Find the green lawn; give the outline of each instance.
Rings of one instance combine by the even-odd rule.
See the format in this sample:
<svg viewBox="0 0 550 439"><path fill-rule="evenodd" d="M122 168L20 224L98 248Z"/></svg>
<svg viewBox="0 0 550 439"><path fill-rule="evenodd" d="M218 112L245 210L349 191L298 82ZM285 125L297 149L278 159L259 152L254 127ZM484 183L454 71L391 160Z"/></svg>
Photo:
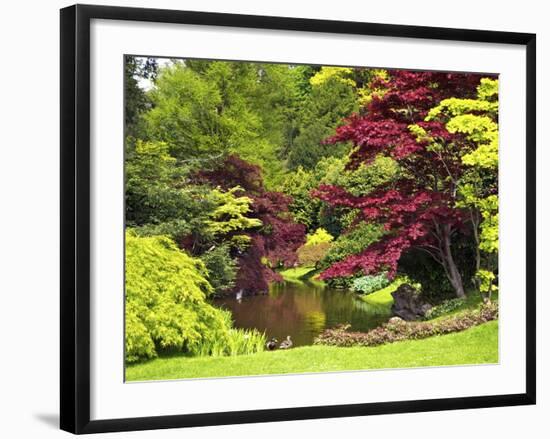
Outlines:
<svg viewBox="0 0 550 439"><path fill-rule="evenodd" d="M386 287L373 293L366 295L359 295L358 297L374 309L377 309L381 312L391 313L391 307L393 303L393 298L391 294L393 292L406 280L403 279L397 279ZM438 320L447 318L451 316L458 315L466 311L478 308L482 301L482 299L479 293L474 291L468 291L465 302L459 308L431 320ZM491 300L494 302L498 302L498 293L493 293Z"/></svg>
<svg viewBox="0 0 550 439"><path fill-rule="evenodd" d="M498 363L498 321L492 321L461 332L419 340L412 340L372 347L357 347L347 348L324 346L312 346L296 348L286 351L263 352L255 354L230 357L165 357L126 367L126 381L135 381L192 378L294 373L391 368L490 363Z"/></svg>
<svg viewBox="0 0 550 439"><path fill-rule="evenodd" d="M384 307L389 309L393 303L393 298L391 293L395 291L405 280L401 279L397 279L386 287L382 289L367 295L362 295L360 296L363 301L371 305L376 306Z"/></svg>
<svg viewBox="0 0 550 439"><path fill-rule="evenodd" d="M306 278L314 272L316 268L312 267L298 266L300 267L291 268L280 271L279 272L284 279L288 281L293 281L300 280Z"/></svg>

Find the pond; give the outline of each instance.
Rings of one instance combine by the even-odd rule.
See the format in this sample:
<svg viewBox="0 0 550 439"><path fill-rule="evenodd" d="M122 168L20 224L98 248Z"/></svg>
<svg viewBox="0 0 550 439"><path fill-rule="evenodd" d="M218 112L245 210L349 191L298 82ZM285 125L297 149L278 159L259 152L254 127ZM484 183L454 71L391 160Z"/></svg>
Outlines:
<svg viewBox="0 0 550 439"><path fill-rule="evenodd" d="M387 321L388 316L369 306L350 291L329 288L320 283L308 282L287 282L271 284L269 294L249 297L244 297L240 300L233 298L216 299L215 304L231 311L237 328L257 329L261 332L265 331L267 338L276 337L280 342L290 335L295 346L312 345L315 337L325 329L341 324L349 323L354 331L367 331Z"/></svg>

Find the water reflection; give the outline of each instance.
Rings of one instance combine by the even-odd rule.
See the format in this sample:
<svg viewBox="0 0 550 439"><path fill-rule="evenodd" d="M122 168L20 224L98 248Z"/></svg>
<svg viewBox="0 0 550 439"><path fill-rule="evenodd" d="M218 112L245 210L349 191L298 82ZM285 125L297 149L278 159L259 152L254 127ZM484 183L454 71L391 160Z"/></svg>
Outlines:
<svg viewBox="0 0 550 439"><path fill-rule="evenodd" d="M216 299L216 304L232 311L236 327L243 328L255 328L261 331L265 331L268 338L275 337L281 342L288 334L292 337L295 346L312 344L315 337L326 328L343 323L351 323L352 330L365 331L377 326L386 321L387 316L373 310L357 299L353 293L329 288L317 283L301 282L286 282L273 284L268 295L245 297L240 301L233 298Z"/></svg>

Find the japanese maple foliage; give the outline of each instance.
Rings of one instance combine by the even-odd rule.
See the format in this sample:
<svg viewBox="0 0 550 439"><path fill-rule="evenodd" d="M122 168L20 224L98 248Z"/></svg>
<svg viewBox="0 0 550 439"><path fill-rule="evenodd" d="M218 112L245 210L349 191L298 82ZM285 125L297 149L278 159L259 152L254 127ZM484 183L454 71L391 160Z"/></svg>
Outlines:
<svg viewBox="0 0 550 439"><path fill-rule="evenodd" d="M239 186L244 189L244 194L253 200L251 207L252 211L249 216L262 220L262 226L258 229L246 233L251 239L249 247L244 251L238 254L239 270L236 281L236 290L241 290L248 294L255 294L267 290L269 281L282 281L282 277L271 268L278 266L291 267L298 261L296 251L305 241L305 226L294 222L288 207L292 201L291 197L279 192L267 191L264 187L260 168L241 159L235 155L230 155L215 169L200 172L197 176L198 180L207 181L226 190L232 187Z"/></svg>
<svg viewBox="0 0 550 439"><path fill-rule="evenodd" d="M390 157L399 163L402 171L398 179L379 188L364 196L355 196L340 187L322 185L312 194L332 205L354 208L361 212L362 220L382 224L386 232L383 238L362 251L334 264L320 275L324 279L347 276L359 271L366 274L387 271L390 277L394 276L402 254L413 247L427 252L442 265L457 296L464 296L462 277L453 257L452 240L455 234L464 230L467 213L456 207L457 186L465 168L461 158L470 146L460 135L449 133L442 122L435 121L425 122L428 111L442 100L450 97L473 98L482 76L475 74L461 74L426 72L392 71L388 80L377 85L385 89L384 94L374 96L363 115L354 115L342 126L337 129L336 135L327 140L328 144L349 141L355 146L349 158L349 167L354 168L364 163L369 165L379 155Z"/></svg>

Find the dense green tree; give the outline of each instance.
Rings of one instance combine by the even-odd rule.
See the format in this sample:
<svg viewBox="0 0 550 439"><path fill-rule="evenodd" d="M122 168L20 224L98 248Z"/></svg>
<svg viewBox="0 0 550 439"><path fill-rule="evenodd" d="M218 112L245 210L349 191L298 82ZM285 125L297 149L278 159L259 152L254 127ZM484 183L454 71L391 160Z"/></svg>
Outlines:
<svg viewBox="0 0 550 439"><path fill-rule="evenodd" d="M312 79L311 91L306 100L300 118L299 134L293 142L288 159L288 165L290 169L296 169L301 166L305 169L312 169L322 157L341 156L349 152L349 147L344 144L327 146L322 142L334 133L334 129L341 124L343 119L359 109L355 87L349 82L342 81L337 77L330 77L323 81L314 81L315 75Z"/></svg>
<svg viewBox="0 0 550 439"><path fill-rule="evenodd" d="M325 269L361 251L365 248L378 241L383 234L383 230L380 226L362 221L349 230L345 233L340 235L332 244L330 248L320 264L320 268ZM326 280L331 285L335 287L344 287L349 288L355 277L359 277L363 274L359 273L355 276L336 276Z"/></svg>
<svg viewBox="0 0 550 439"><path fill-rule="evenodd" d="M176 159L169 155L169 148L167 144L162 142L144 142L139 140L134 143L127 143L126 166L126 226L137 227L136 231L141 234L150 235L159 234L168 235L179 241L188 236L193 236L193 243L209 233L206 224L216 206L216 201L212 195L210 188L189 184L187 176L188 168L177 165Z"/></svg>
<svg viewBox="0 0 550 439"><path fill-rule="evenodd" d="M154 107L144 115L144 124L147 135L153 140L164 142L168 145L170 154L180 162L187 163L196 163L197 159L214 159L228 149L230 144L237 142L241 143L249 140L250 132L245 128L241 131L235 128L235 115L230 112L224 111L224 101L219 89L196 72L188 68L181 62L177 62L172 65L162 68L159 72L154 88L148 92ZM254 125L254 120L250 120L250 124Z"/></svg>
<svg viewBox="0 0 550 439"><path fill-rule="evenodd" d="M207 278L214 290L215 294L221 295L232 291L235 285L235 281L238 269L237 259L232 256L231 246L226 243L214 244L199 256L203 262L207 270Z"/></svg>
<svg viewBox="0 0 550 439"><path fill-rule="evenodd" d="M491 293L496 276L493 272L497 264L498 240L498 79L482 78L475 99L451 98L444 100L430 111L425 120L430 121L436 120L444 123L450 133L463 135L463 142L469 144L461 158L467 168L458 186L458 206L469 210L476 251L474 284L484 293Z"/></svg>
<svg viewBox="0 0 550 439"><path fill-rule="evenodd" d="M146 93L138 82L141 80L154 80L158 68L158 64L156 58L146 58L131 56L129 55L125 57L125 77L124 88L125 98L125 130L126 136L137 136L137 127L141 113L150 107L150 102Z"/></svg>
<svg viewBox="0 0 550 439"><path fill-rule="evenodd" d="M193 60L185 60L161 69L154 88L148 93L154 107L143 117L148 135L153 139L163 141L170 145L170 153L179 161L201 167L209 165L234 152L249 162L260 166L263 170L267 187L272 187L283 179L284 170L282 156L295 135L296 116L302 97L299 86L303 79L300 71L287 65Z"/></svg>

